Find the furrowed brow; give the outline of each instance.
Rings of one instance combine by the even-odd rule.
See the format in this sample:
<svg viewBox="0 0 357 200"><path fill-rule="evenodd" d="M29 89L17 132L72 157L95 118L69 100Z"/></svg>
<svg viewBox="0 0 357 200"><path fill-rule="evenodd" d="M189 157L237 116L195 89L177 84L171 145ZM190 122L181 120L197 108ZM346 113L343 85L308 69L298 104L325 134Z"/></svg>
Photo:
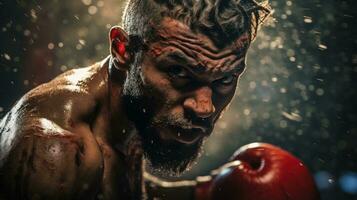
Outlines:
<svg viewBox="0 0 357 200"><path fill-rule="evenodd" d="M175 50L164 54L160 60L163 61L167 60L171 62L174 62L181 66L185 68L192 73L197 73L202 71L199 66L197 61L192 58L184 53L180 51Z"/></svg>
<svg viewBox="0 0 357 200"><path fill-rule="evenodd" d="M179 51L173 51L165 55L169 58L180 63L190 65L194 65L195 61L194 63L188 56L183 53Z"/></svg>

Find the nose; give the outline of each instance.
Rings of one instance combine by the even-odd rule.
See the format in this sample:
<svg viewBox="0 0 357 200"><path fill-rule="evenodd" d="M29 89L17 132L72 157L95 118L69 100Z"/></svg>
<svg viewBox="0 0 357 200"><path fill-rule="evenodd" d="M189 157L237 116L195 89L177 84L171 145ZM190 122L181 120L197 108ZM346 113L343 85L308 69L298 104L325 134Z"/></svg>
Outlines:
<svg viewBox="0 0 357 200"><path fill-rule="evenodd" d="M192 93L192 95L184 100L183 107L188 110L192 111L197 116L195 117L203 118L207 118L211 116L215 111L215 108L212 101L212 92L211 88L207 87L201 87Z"/></svg>

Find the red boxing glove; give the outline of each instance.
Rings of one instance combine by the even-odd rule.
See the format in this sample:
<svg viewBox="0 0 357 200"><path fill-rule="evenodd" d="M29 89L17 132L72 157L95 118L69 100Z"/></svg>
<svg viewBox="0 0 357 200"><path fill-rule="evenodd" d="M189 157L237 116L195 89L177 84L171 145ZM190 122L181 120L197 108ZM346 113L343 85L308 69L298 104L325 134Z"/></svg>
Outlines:
<svg viewBox="0 0 357 200"><path fill-rule="evenodd" d="M237 151L233 156L230 163L228 163L217 170L212 180L197 185L196 196L196 200L287 200L319 200L320 198L314 181L307 168L303 165L301 161L289 153L273 145L262 143L254 143L244 146Z"/></svg>

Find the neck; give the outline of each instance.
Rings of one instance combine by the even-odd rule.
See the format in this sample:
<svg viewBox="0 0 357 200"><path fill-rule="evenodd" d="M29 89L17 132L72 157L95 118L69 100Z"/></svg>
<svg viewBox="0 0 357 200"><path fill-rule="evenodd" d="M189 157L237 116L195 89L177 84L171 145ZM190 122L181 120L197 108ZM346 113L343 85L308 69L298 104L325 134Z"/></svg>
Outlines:
<svg viewBox="0 0 357 200"><path fill-rule="evenodd" d="M98 104L99 113L94 124L93 133L103 153L104 163L104 176L108 177L104 181L109 184L121 185L120 190L128 196L124 196L125 199L141 199L142 194L146 191L141 187L144 185L142 179L143 165L143 156L140 138L137 136L133 122L128 119L124 104L123 96L122 94L124 82L126 78L126 72L117 70L114 66L111 60L111 57L109 57L101 63L102 75L105 80L105 90L99 99Z"/></svg>
<svg viewBox="0 0 357 200"><path fill-rule="evenodd" d="M121 71L115 68L114 64L110 55L101 63L101 67L105 69L106 73L107 81L107 91L103 97L103 102L99 116L99 129L101 129L94 134L99 138L122 153L126 155L128 154L128 146L131 142L137 138L136 133L136 129L132 121L128 119L124 104L123 97L122 98L123 87L126 77L126 71Z"/></svg>

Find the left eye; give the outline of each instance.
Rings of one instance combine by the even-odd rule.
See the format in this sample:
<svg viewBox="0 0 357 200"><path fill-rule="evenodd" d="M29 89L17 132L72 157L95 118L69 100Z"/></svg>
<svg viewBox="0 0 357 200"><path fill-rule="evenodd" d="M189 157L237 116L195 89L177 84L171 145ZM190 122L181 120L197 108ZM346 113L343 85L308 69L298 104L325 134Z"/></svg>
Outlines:
<svg viewBox="0 0 357 200"><path fill-rule="evenodd" d="M177 66L172 66L169 71L168 73L171 77L176 78L186 78L188 77L188 73L183 67Z"/></svg>
<svg viewBox="0 0 357 200"><path fill-rule="evenodd" d="M235 75L229 75L231 76L227 76L223 78L217 80L216 82L224 85L228 85L232 83L235 79Z"/></svg>

